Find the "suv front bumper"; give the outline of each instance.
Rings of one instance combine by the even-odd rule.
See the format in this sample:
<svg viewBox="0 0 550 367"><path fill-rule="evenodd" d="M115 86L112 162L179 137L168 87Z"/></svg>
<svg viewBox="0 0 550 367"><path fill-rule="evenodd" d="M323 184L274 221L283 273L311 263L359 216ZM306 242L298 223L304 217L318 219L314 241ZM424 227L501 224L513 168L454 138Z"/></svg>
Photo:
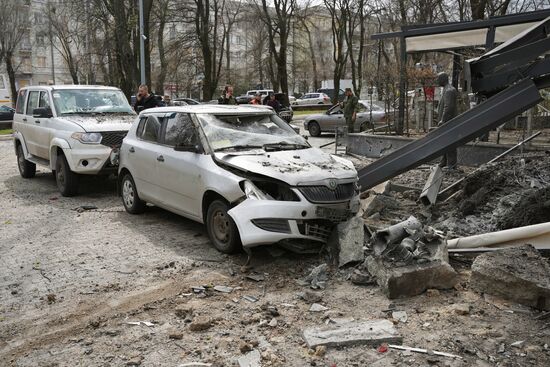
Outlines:
<svg viewBox="0 0 550 367"><path fill-rule="evenodd" d="M64 154L72 171L79 174L88 174L92 175L102 173L116 173L117 169L117 166L111 163L111 155L116 152L119 148L112 148L101 145L91 145L79 144L79 148L63 149Z"/></svg>

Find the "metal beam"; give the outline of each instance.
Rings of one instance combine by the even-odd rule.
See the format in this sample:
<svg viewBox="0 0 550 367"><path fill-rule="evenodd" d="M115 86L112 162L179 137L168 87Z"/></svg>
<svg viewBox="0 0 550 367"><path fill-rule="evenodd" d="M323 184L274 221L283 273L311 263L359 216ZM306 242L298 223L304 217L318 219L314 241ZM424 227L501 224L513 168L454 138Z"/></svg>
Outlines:
<svg viewBox="0 0 550 367"><path fill-rule="evenodd" d="M363 191L373 187L378 184L429 161L441 155L448 149L460 146L480 136L521 112L536 105L542 99L534 82L529 79L525 79L497 94L488 100L456 117L437 129L429 133L425 136L382 158L358 172L359 182Z"/></svg>

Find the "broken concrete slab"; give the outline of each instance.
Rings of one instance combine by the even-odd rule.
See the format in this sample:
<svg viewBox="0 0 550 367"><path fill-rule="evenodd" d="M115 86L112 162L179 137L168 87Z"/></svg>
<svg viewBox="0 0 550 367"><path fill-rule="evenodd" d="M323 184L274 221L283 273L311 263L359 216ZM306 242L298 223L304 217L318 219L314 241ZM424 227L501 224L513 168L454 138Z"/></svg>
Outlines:
<svg viewBox="0 0 550 367"><path fill-rule="evenodd" d="M238 359L238 361L239 367L261 367L261 356L259 351L257 350L253 350Z"/></svg>
<svg viewBox="0 0 550 367"><path fill-rule="evenodd" d="M362 218L358 216L356 216L345 222L340 223L336 226L329 239L327 247L336 249L338 253L338 264L340 268L348 264L360 262L364 260L364 250L363 250L365 234L364 229L364 222Z"/></svg>
<svg viewBox="0 0 550 367"><path fill-rule="evenodd" d="M428 262L400 266L382 259L369 256L366 260L367 269L377 280L377 282L386 296L391 299L418 295L431 288L440 289L449 289L454 287L458 281L456 272L448 263L441 260L436 260Z"/></svg>
<svg viewBox="0 0 550 367"><path fill-rule="evenodd" d="M430 168L430 174L428 178L420 196L420 201L426 206L435 204L443 179L443 173L439 164Z"/></svg>
<svg viewBox="0 0 550 367"><path fill-rule="evenodd" d="M535 248L531 245L524 245L482 254L476 258L472 265L472 274L470 283L473 288L480 292L498 296L508 300L543 310L550 310L550 267Z"/></svg>
<svg viewBox="0 0 550 367"><path fill-rule="evenodd" d="M377 320L345 323L328 326L308 328L303 331L303 337L309 348L314 348L318 346L325 346L329 347L333 346L340 347L338 346L360 345L377 346L382 343L402 343L403 338L398 332L391 321L383 319L384 320Z"/></svg>
<svg viewBox="0 0 550 367"><path fill-rule="evenodd" d="M390 196L384 194L380 194L375 196L371 199L369 204L364 209L363 217L368 217L376 213L383 213L385 209L389 210L398 209L399 205L398 201L394 198Z"/></svg>

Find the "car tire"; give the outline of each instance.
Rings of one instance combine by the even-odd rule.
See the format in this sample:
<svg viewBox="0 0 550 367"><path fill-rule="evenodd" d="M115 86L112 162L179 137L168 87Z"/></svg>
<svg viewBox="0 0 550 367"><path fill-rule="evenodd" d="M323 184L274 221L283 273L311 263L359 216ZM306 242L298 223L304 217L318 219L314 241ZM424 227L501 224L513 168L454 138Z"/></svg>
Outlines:
<svg viewBox="0 0 550 367"><path fill-rule="evenodd" d="M18 144L16 149L16 153L18 165L18 167L21 177L26 178L31 178L35 176L36 170L36 165L33 163L25 159L23 151L21 144Z"/></svg>
<svg viewBox="0 0 550 367"><path fill-rule="evenodd" d="M321 135L321 131L320 127L318 123L314 121L312 121L308 123L308 130L311 136L316 137L320 136Z"/></svg>
<svg viewBox="0 0 550 367"><path fill-rule="evenodd" d="M79 180L79 176L71 170L66 158L63 154L59 154L57 158L55 168L55 176L57 185L60 192L62 196L68 197L75 196L78 191Z"/></svg>
<svg viewBox="0 0 550 367"><path fill-rule="evenodd" d="M207 213L206 220L207 231L212 243L217 250L223 253L230 254L238 252L241 248L241 243L238 229L233 220L228 213L228 205L224 202L220 200L215 200L209 205Z"/></svg>
<svg viewBox="0 0 550 367"><path fill-rule="evenodd" d="M140 214L144 212L146 208L146 203L142 200L139 197L135 183L130 173L125 173L121 181L120 191L121 193L122 201L126 211L131 214Z"/></svg>

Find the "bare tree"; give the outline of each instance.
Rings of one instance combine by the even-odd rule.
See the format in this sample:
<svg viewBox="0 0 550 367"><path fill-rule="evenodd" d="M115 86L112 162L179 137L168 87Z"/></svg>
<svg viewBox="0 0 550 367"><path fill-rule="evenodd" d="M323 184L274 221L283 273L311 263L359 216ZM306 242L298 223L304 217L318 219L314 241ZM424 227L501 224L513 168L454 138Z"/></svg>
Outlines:
<svg viewBox="0 0 550 367"><path fill-rule="evenodd" d="M0 23L3 29L0 33L0 61L4 62L8 76L13 105L15 106L17 91L16 86L14 61L15 53L21 43L23 37L28 36L28 8L23 5L19 0L0 0Z"/></svg>
<svg viewBox="0 0 550 367"><path fill-rule="evenodd" d="M153 10L153 14L158 23L157 36L158 55L160 64L160 69L157 76L155 90L162 93L164 90L164 86L166 78L168 65L167 57L164 42L164 38L166 23L169 21L171 0L158 0Z"/></svg>
<svg viewBox="0 0 550 367"><path fill-rule="evenodd" d="M338 97L340 88L340 80L344 74L349 54L348 49L345 44L349 14L347 10L350 0L323 0L331 17L332 38L334 69L333 74L334 88L335 92L332 101L335 105L338 101Z"/></svg>

